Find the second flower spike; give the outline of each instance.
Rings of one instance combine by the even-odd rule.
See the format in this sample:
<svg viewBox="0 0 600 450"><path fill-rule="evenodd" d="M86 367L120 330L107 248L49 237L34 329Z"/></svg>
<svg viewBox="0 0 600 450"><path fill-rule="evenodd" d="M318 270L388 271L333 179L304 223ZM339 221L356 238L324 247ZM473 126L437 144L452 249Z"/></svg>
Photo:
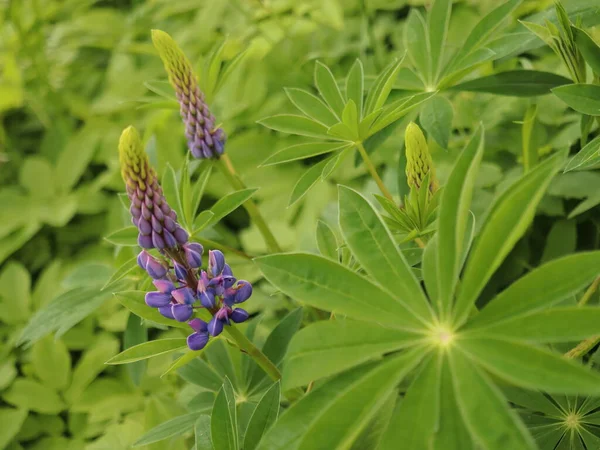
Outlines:
<svg viewBox="0 0 600 450"><path fill-rule="evenodd" d="M195 158L218 158L223 153L226 137L222 128L215 128L215 119L205 101L205 97L198 85L196 76L188 59L170 35L160 30L152 30L152 40L164 64L170 83L174 87L180 107L181 115L185 125L185 132L189 150Z"/></svg>

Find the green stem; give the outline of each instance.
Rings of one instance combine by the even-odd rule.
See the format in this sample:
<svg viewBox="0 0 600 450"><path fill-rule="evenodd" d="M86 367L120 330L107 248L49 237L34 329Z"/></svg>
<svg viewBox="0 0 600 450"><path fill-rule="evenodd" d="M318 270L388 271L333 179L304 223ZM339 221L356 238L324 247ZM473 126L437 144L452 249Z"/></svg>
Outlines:
<svg viewBox="0 0 600 450"><path fill-rule="evenodd" d="M237 255L246 259L252 260L253 257L240 250L234 248L220 243L212 240L203 238L195 235L193 235L193 239L201 244L205 247L209 247L212 249L217 249L226 252L232 253Z"/></svg>
<svg viewBox="0 0 600 450"><path fill-rule="evenodd" d="M592 296L597 290L600 285L600 277L597 277L593 282L588 288L578 303L578 306L583 306L590 300Z"/></svg>
<svg viewBox="0 0 600 450"><path fill-rule="evenodd" d="M268 359L264 353L259 349L242 333L235 326L224 326L224 331L228 338L232 340L241 350L249 355L264 371L271 379L275 382L281 379L281 374L276 366Z"/></svg>
<svg viewBox="0 0 600 450"><path fill-rule="evenodd" d="M384 184L382 180L379 176L374 165L364 147L362 142L357 142L356 145L359 152L368 170L373 178L377 184L382 194L391 201L393 202L394 200L392 195L389 191Z"/></svg>
<svg viewBox="0 0 600 450"><path fill-rule="evenodd" d="M272 233L268 225L264 219L257 206L251 198L243 204L245 208L262 235L270 251L278 253L282 251L275 237ZM234 168L227 154L225 154L219 159L218 164L223 174L227 179L233 188L237 190L246 189L245 185L236 173Z"/></svg>
<svg viewBox="0 0 600 450"><path fill-rule="evenodd" d="M595 346L600 342L600 336L595 336L581 342L575 347L565 354L567 358L573 359L581 357L585 355Z"/></svg>

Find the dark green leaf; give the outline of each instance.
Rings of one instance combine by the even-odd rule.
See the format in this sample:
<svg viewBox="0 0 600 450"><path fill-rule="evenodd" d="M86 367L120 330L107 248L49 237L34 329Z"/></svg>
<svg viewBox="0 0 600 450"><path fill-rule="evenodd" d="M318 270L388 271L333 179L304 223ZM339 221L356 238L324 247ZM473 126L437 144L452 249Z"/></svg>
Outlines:
<svg viewBox="0 0 600 450"><path fill-rule="evenodd" d="M449 139L452 129L453 110L452 105L445 97L439 96L435 96L425 103L422 108L420 114L420 122L422 126L427 132L442 148L447 149Z"/></svg>
<svg viewBox="0 0 600 450"><path fill-rule="evenodd" d="M558 86L569 84L570 80L564 77L549 72L545 72L530 70L513 70L499 73L468 81L451 87L449 90L454 91L465 91L490 93L498 95L528 97L548 94Z"/></svg>
<svg viewBox="0 0 600 450"><path fill-rule="evenodd" d="M213 215L206 225L209 226L216 224L224 217L228 215L247 201L255 194L258 188L249 188L230 193L219 199L211 209Z"/></svg>
<svg viewBox="0 0 600 450"><path fill-rule="evenodd" d="M299 144L284 148L272 155L263 162L260 166L267 166L299 160L347 148L350 145L338 142L312 142L310 143Z"/></svg>
<svg viewBox="0 0 600 450"><path fill-rule="evenodd" d="M580 28L571 25L577 47L583 56L585 60L592 69L596 75L600 76L600 48L587 32Z"/></svg>
<svg viewBox="0 0 600 450"><path fill-rule="evenodd" d="M138 447L185 434L193 430L198 417L198 413L192 413L173 418L153 428L136 440L132 447Z"/></svg>
<svg viewBox="0 0 600 450"><path fill-rule="evenodd" d="M600 116L600 86L589 84L569 84L565 86L561 86L551 89L553 93L570 107L579 113L595 116Z"/></svg>
<svg viewBox="0 0 600 450"><path fill-rule="evenodd" d="M195 434L195 450L213 450L211 435L211 420L210 416L206 414L201 414L198 418L194 426Z"/></svg>
<svg viewBox="0 0 600 450"><path fill-rule="evenodd" d="M211 416L211 436L214 450L238 450L237 418L235 398L231 384L227 378L217 395Z"/></svg>
<svg viewBox="0 0 600 450"><path fill-rule="evenodd" d="M280 399L280 385L278 381L265 393L257 405L250 419L244 438L244 450L254 450L258 445L264 434L276 421L279 415Z"/></svg>
<svg viewBox="0 0 600 450"><path fill-rule="evenodd" d="M127 349L147 341L147 329L143 326L142 321L137 315L130 313L128 319L125 332L123 345L124 349ZM127 366L128 373L133 383L138 387L146 370L146 361L138 361Z"/></svg>

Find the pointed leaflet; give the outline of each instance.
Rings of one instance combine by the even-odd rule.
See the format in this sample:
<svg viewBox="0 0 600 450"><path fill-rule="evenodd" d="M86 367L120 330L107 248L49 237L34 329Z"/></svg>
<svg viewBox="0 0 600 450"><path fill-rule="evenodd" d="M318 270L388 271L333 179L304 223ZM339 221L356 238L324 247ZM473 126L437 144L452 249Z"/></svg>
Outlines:
<svg viewBox="0 0 600 450"><path fill-rule="evenodd" d="M583 147L567 164L563 172L586 170L594 167L600 164L600 136L598 136Z"/></svg>
<svg viewBox="0 0 600 450"><path fill-rule="evenodd" d="M563 154L556 154L538 165L510 187L496 200L479 234L476 239L466 264L461 286L459 290L454 310L456 324L463 324L476 300L490 278L516 243L522 236L533 219L535 214L536 208L552 178L561 166L564 159Z"/></svg>
<svg viewBox="0 0 600 450"><path fill-rule="evenodd" d="M218 223L221 219L229 214L239 207L253 196L259 188L249 188L230 193L221 198L214 204L210 210L213 214L209 221L206 223L205 227Z"/></svg>
<svg viewBox="0 0 600 450"><path fill-rule="evenodd" d="M542 348L520 343L488 338L466 338L460 341L460 348L469 355L476 362L495 375L517 386L529 389L540 390L550 393L567 394L596 395L600 394L600 375L590 369L559 354L551 352Z"/></svg>
<svg viewBox="0 0 600 450"><path fill-rule="evenodd" d="M600 334L600 308L594 307L561 307L539 312L498 323L491 323L482 328L472 331L476 336L491 337L502 339L524 341L532 343L568 342L585 339Z"/></svg>
<svg viewBox="0 0 600 450"><path fill-rule="evenodd" d="M410 311L404 303L394 298L386 291L349 269L325 258L308 254L297 253L295 254L283 254L260 257L255 259L261 271L273 285L294 299L315 307L340 314L345 314L349 317L381 324L394 328L422 332L424 325Z"/></svg>
<svg viewBox="0 0 600 450"><path fill-rule="evenodd" d="M512 284L493 299L466 325L468 329L480 328L492 322L499 322L503 319L509 319L533 313L553 305L578 292L600 274L600 252L583 252L553 260L533 270Z"/></svg>
<svg viewBox="0 0 600 450"><path fill-rule="evenodd" d="M244 450L254 450L259 443L263 435L276 421L279 415L280 401L280 383L278 382L271 386L263 396L257 405L249 421L244 440Z"/></svg>
<svg viewBox="0 0 600 450"><path fill-rule="evenodd" d="M265 436L259 446L259 450L312 450L316 448L349 448L398 382L402 380L420 361L423 355L423 349L416 349L388 359L376 366L371 365L347 372L330 380L304 397L285 412L276 424Z"/></svg>
<svg viewBox="0 0 600 450"><path fill-rule="evenodd" d="M351 320L339 319L314 323L304 328L296 334L292 340L284 363L283 376L285 390L304 385L312 381L335 374L370 360L379 358L386 354L418 343L421 336L406 332L379 327L373 327L364 322Z"/></svg>
<svg viewBox="0 0 600 450"><path fill-rule="evenodd" d="M429 37L426 32L426 25L425 20L418 9L412 8L404 25L403 42L408 54L409 59L416 68L420 77L428 84L428 75L431 71L430 66L430 46Z"/></svg>
<svg viewBox="0 0 600 450"><path fill-rule="evenodd" d="M321 255L334 261L338 261L338 244L337 239L335 234L329 225L323 221L319 220L317 224L316 235L317 247Z"/></svg>
<svg viewBox="0 0 600 450"><path fill-rule="evenodd" d="M450 136L452 131L453 109L451 102L443 96L435 96L425 103L420 113L420 122L422 126L427 132L437 143L442 148L447 149Z"/></svg>
<svg viewBox="0 0 600 450"><path fill-rule="evenodd" d="M198 413L192 413L180 416L179 416L162 423L151 429L135 441L132 447L139 447L182 435L193 429L195 423L199 416Z"/></svg>
<svg viewBox="0 0 600 450"><path fill-rule="evenodd" d="M206 414L201 414L198 418L194 426L195 436L195 450L213 450L211 435L211 429L210 431L211 421L210 416Z"/></svg>
<svg viewBox="0 0 600 450"><path fill-rule="evenodd" d="M362 62L358 59L357 59L348 73L346 81L346 100L348 101L353 100L357 107L358 111L359 119L362 119L363 103L364 78Z"/></svg>
<svg viewBox="0 0 600 450"><path fill-rule="evenodd" d="M315 79L315 83L321 95L329 106L335 113L340 118L345 104L345 103L336 81L329 68L321 62L317 61L314 75Z"/></svg>
<svg viewBox="0 0 600 450"><path fill-rule="evenodd" d="M589 84L569 84L552 89L553 93L570 107L579 113L595 116L600 116L600 86Z"/></svg>
<svg viewBox="0 0 600 450"><path fill-rule="evenodd" d="M216 397L211 416L211 438L215 450L238 450L238 436L236 406L235 398L232 385L227 377Z"/></svg>
<svg viewBox="0 0 600 450"><path fill-rule="evenodd" d="M553 73L531 70L515 70L511 71L501 72L467 81L449 88L446 90L453 91L465 91L490 93L500 95L523 97L529 97L548 94L562 88L562 86L571 82L568 78Z"/></svg>
<svg viewBox="0 0 600 450"><path fill-rule="evenodd" d="M573 32L576 44L585 60L597 76L600 76L600 48L587 32L574 26L570 26Z"/></svg>
<svg viewBox="0 0 600 450"><path fill-rule="evenodd" d="M311 118L328 127L330 127L339 122L339 118L335 115L323 101L309 92L300 89L292 88L286 88L285 91L290 100L298 109Z"/></svg>
<svg viewBox="0 0 600 450"><path fill-rule="evenodd" d="M437 234L435 234L432 239L428 242L423 253L421 266L424 284L429 299L435 306L437 302L439 294L438 289L437 260Z"/></svg>
<svg viewBox="0 0 600 450"><path fill-rule="evenodd" d="M187 323L179 322L167 318L161 315L156 308L149 308L144 299L146 292L142 291L122 291L114 294L116 298L122 305L140 318L162 325L186 329L189 330Z"/></svg>
<svg viewBox="0 0 600 450"><path fill-rule="evenodd" d="M273 130L291 134L295 134L310 137L329 139L331 138L327 133L327 127L317 122L303 116L297 115L282 114L268 117L257 122L262 125Z"/></svg>
<svg viewBox="0 0 600 450"><path fill-rule="evenodd" d="M304 197L307 193L321 177L323 169L332 158L331 156L314 165L304 172L294 187L288 203L288 207L292 205Z"/></svg>
<svg viewBox="0 0 600 450"><path fill-rule="evenodd" d="M438 230L437 237L436 266L438 302L434 304L443 318L450 309L457 280L460 272L463 243L469 215L469 209L477 175L484 148L484 132L482 127L480 126L458 158L442 193L438 215Z"/></svg>
<svg viewBox="0 0 600 450"><path fill-rule="evenodd" d="M409 388L397 407L379 446L378 450L396 450L400 442L405 449L425 449L429 448L432 436L437 426L439 410L439 398L441 359L437 354L429 358L422 368L415 376Z"/></svg>
<svg viewBox="0 0 600 450"><path fill-rule="evenodd" d="M478 369L459 351L452 350L447 353L449 359L455 393L459 411L474 441L480 444L483 448L493 450L509 449L514 450L533 450L537 448L531 437L515 412L510 409L502 394L493 384L490 379Z"/></svg>
<svg viewBox="0 0 600 450"><path fill-rule="evenodd" d="M390 233L375 210L365 198L357 192L344 186L339 186L339 220L341 231L348 246L365 271L396 298L405 304L412 314L425 322L432 320L433 315L426 298L419 283L396 244Z"/></svg>
<svg viewBox="0 0 600 450"><path fill-rule="evenodd" d="M108 360L105 364L115 365L118 364L124 364L145 359L175 351L186 347L186 338L169 338L167 339L162 339L149 341L129 348Z"/></svg>
<svg viewBox="0 0 600 450"><path fill-rule="evenodd" d="M429 60L429 85L435 85L440 71L443 58L443 49L445 45L452 6L452 0L435 0L432 5L427 18L427 25L430 48Z"/></svg>
<svg viewBox="0 0 600 450"><path fill-rule="evenodd" d="M388 105L381 113L373 124L368 130L368 135L371 136L387 127L395 122L412 110L433 96L437 95L437 91L425 92L401 99Z"/></svg>
<svg viewBox="0 0 600 450"><path fill-rule="evenodd" d="M398 61L392 62L376 79L370 89L366 100L365 109L363 116L367 117L368 116L376 111L384 105L389 95L397 77L400 67L404 60L404 56Z"/></svg>
<svg viewBox="0 0 600 450"><path fill-rule="evenodd" d="M260 166L267 166L299 160L347 148L351 144L336 142L309 142L311 143L297 144L280 150L272 155L263 162Z"/></svg>

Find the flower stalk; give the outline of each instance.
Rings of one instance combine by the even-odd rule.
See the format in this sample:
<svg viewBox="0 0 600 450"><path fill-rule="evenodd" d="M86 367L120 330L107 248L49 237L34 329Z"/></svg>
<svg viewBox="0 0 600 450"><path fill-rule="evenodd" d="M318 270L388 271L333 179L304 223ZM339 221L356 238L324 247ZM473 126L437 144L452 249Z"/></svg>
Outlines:
<svg viewBox="0 0 600 450"><path fill-rule="evenodd" d="M385 197L391 201L393 201L393 196L386 187L382 180L379 176L375 167L364 146L362 142L357 142L356 145L359 152L369 172L374 180L378 186L381 192Z"/></svg>

